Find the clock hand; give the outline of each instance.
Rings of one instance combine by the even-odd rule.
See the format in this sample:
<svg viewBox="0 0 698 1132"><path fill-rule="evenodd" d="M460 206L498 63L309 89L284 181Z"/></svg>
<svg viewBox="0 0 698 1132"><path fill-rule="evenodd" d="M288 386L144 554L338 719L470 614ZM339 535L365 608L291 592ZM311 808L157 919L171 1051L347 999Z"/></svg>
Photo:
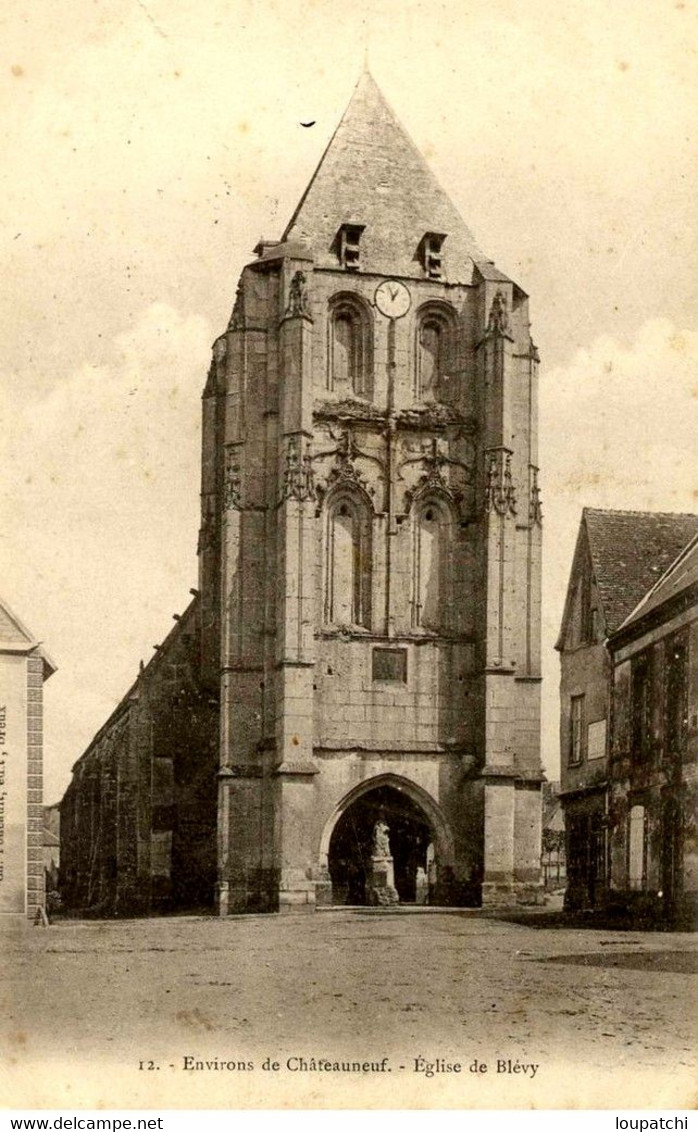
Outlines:
<svg viewBox="0 0 698 1132"><path fill-rule="evenodd" d="M389 291L392 299L395 300L399 294L399 288L394 289L391 287L389 287Z"/></svg>

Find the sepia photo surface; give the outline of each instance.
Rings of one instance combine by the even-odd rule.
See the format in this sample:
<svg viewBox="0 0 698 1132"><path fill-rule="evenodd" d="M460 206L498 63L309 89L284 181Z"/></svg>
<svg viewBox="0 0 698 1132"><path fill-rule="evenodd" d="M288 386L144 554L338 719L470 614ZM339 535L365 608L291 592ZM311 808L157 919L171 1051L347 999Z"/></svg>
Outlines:
<svg viewBox="0 0 698 1132"><path fill-rule="evenodd" d="M0 589L0 903L6 973L2 1025L7 1105L18 1108L690 1108L695 1091L698 673L696 462L695 5L682 2L385 3L71 0L67 10L13 9L2 16L4 174L2 578Z"/></svg>

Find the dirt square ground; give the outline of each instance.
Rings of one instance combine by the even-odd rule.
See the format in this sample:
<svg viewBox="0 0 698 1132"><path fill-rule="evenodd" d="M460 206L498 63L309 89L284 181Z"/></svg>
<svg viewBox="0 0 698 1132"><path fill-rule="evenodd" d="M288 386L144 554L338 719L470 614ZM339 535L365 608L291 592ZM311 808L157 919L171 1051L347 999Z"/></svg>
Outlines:
<svg viewBox="0 0 698 1132"><path fill-rule="evenodd" d="M581 930L547 927L544 916L515 924L474 911L336 909L304 915L58 922L47 929L19 927L4 932L5 992L2 1015L6 1097L15 1107L228 1107L296 1105L306 1107L688 1107L694 1098L698 939L690 934Z"/></svg>

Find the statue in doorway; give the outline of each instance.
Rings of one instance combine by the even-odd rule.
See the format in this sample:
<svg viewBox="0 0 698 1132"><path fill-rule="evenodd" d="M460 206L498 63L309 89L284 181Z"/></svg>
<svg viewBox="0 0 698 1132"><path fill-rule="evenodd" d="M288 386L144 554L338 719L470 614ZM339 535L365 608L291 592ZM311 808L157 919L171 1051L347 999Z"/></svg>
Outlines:
<svg viewBox="0 0 698 1132"><path fill-rule="evenodd" d="M394 869L389 840L389 828L382 813L373 829L373 841L371 863L366 875L366 902L373 906L390 906L399 903L399 898L394 883Z"/></svg>
<svg viewBox="0 0 698 1132"><path fill-rule="evenodd" d="M391 856L389 840L389 828L383 816L381 816L374 827L373 836L373 856L387 858Z"/></svg>

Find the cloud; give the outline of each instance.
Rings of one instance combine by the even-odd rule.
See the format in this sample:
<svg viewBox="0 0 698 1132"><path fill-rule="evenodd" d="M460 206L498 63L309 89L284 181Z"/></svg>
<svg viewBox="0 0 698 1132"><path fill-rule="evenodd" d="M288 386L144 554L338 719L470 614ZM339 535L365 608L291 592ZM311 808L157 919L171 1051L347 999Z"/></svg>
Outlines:
<svg viewBox="0 0 698 1132"><path fill-rule="evenodd" d="M549 473L556 490L568 496L591 491L598 506L617 506L621 494L626 506L641 509L687 505L695 486L689 457L695 446L698 345L698 333L677 329L667 318L646 321L629 347L608 336L599 337L588 350L579 350L569 365L551 370L545 377L541 421Z"/></svg>
<svg viewBox="0 0 698 1132"><path fill-rule="evenodd" d="M678 328L668 319L650 319L641 326L632 342L625 343L606 335L599 336L588 348L578 351L568 364L543 373L540 396L542 481L545 518L544 569L544 752L550 773L557 776L557 689L560 669L553 648L559 625L582 507L666 511L695 511L696 505L695 439L698 434L698 333Z"/></svg>
<svg viewBox="0 0 698 1132"><path fill-rule="evenodd" d="M195 553L200 473L200 399L212 333L204 319L186 316L159 302L144 310L132 329L115 337L100 365L83 365L44 397L25 395L20 382L3 381L1 413L7 423L2 441L4 514L8 517L2 539L4 596L43 641L59 667L47 690L46 762L48 798L64 787L67 769L128 687L141 656L148 657L171 626L170 615L187 604L189 587L197 581Z"/></svg>

